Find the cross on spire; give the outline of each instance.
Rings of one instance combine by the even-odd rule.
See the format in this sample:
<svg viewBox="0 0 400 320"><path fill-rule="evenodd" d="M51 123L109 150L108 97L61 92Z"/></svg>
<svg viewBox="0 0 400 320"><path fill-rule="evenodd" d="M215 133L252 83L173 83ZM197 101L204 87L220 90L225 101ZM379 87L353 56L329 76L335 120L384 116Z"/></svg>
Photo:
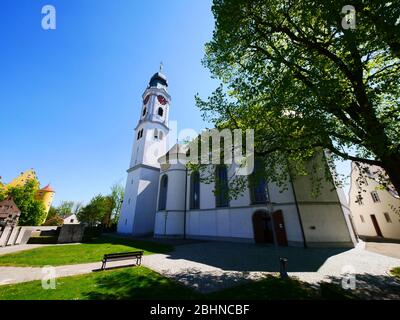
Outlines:
<svg viewBox="0 0 400 320"><path fill-rule="evenodd" d="M161 60L159 70L161 73L163 70L163 63Z"/></svg>

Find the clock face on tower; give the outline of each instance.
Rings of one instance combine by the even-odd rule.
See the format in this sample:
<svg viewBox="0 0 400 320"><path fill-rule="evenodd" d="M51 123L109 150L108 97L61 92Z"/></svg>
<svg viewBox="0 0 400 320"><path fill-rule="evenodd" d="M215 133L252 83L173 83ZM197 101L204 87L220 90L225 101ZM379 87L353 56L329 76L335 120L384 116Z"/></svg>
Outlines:
<svg viewBox="0 0 400 320"><path fill-rule="evenodd" d="M165 105L167 102L165 98L161 95L158 95L157 98L160 104Z"/></svg>

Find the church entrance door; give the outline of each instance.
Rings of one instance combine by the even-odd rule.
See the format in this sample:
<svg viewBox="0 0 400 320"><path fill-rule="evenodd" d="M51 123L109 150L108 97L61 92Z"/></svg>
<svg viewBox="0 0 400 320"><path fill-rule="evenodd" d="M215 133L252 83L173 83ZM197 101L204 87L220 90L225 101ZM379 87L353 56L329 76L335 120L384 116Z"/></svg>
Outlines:
<svg viewBox="0 0 400 320"><path fill-rule="evenodd" d="M286 246L288 245L285 227L283 216L283 214L281 210L279 210L273 213L276 237L277 241L278 246Z"/></svg>
<svg viewBox="0 0 400 320"><path fill-rule="evenodd" d="M266 211L256 211L253 215L252 219L253 223L254 238L256 243L273 243L272 223L271 220L270 216L268 215Z"/></svg>
<svg viewBox="0 0 400 320"><path fill-rule="evenodd" d="M273 213L274 227L274 231L273 229L272 220L269 214L265 210L261 210L255 212L252 217L254 235L254 239L256 243L269 243L274 244L274 239L273 232L275 231L276 236L277 244L281 246L288 246L282 210L279 210Z"/></svg>

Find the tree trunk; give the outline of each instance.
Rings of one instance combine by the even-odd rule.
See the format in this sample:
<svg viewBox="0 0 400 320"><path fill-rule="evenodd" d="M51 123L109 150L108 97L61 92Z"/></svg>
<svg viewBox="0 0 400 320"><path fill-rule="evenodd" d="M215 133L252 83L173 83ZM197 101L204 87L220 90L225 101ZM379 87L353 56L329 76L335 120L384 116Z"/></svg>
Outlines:
<svg viewBox="0 0 400 320"><path fill-rule="evenodd" d="M386 157L381 159L382 163L383 163L383 167L385 170L390 179L391 184L392 183L398 194L400 197L400 155L391 155L393 156Z"/></svg>

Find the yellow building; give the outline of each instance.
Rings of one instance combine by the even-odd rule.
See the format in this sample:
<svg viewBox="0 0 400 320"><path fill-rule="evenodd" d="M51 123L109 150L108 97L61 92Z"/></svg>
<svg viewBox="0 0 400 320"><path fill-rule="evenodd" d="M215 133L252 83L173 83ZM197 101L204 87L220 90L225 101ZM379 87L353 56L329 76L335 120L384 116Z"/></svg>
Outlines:
<svg viewBox="0 0 400 320"><path fill-rule="evenodd" d="M49 183L47 186L37 191L36 198L37 200L41 200L45 206L46 214L47 215L50 209L51 205L52 204L55 192L50 185Z"/></svg>
<svg viewBox="0 0 400 320"><path fill-rule="evenodd" d="M26 182L30 180L34 180L38 181L38 179L36 173L33 169L30 169L26 171L21 173L19 176L15 178L9 183L4 186L6 188L14 187L18 187L23 186Z"/></svg>
<svg viewBox="0 0 400 320"><path fill-rule="evenodd" d="M19 187L24 185L27 181L34 180L39 181L37 177L36 172L32 169L22 172L19 176L15 178L8 184L3 184L0 180L0 189L6 190L12 187ZM55 193L50 184L45 187L37 191L35 199L42 201L45 207L46 213L46 218L50 209Z"/></svg>

